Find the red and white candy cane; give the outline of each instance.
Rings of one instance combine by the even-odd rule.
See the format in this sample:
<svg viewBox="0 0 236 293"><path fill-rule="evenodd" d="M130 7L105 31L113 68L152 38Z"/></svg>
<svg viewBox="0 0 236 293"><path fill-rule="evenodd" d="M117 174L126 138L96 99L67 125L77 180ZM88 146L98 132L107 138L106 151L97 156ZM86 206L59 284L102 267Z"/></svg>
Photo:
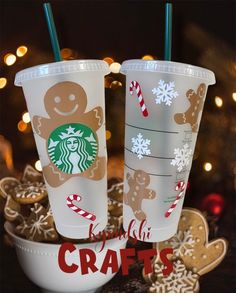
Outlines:
<svg viewBox="0 0 236 293"><path fill-rule="evenodd" d="M142 95L141 87L140 86L138 82L136 81L132 81L130 85L130 93L132 96L133 92L134 87L135 88L138 98L142 113L144 117L147 117L148 115L147 107L146 107L143 96Z"/></svg>
<svg viewBox="0 0 236 293"><path fill-rule="evenodd" d="M180 190L180 192L177 196L175 200L172 204L168 210L165 214L165 216L166 218L170 216L173 211L176 207L180 199L181 199L185 189L185 185L184 181L180 181L176 186L175 190L177 191Z"/></svg>
<svg viewBox="0 0 236 293"><path fill-rule="evenodd" d="M82 197L76 194L72 194L67 197L67 206L73 210L76 213L89 220L94 221L96 218L96 216L80 208L74 204L73 205L73 201L77 201L77 202L81 201Z"/></svg>

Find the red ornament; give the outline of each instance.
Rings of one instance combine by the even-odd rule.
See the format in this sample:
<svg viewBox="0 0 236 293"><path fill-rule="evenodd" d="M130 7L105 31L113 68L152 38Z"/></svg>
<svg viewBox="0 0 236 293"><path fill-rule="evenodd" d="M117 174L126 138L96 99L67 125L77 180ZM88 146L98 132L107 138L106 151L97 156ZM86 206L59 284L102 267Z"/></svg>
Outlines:
<svg viewBox="0 0 236 293"><path fill-rule="evenodd" d="M202 206L204 210L206 210L213 215L218 216L222 213L223 210L225 205L225 201L222 195L220 194L214 193L212 193L205 196L202 202Z"/></svg>

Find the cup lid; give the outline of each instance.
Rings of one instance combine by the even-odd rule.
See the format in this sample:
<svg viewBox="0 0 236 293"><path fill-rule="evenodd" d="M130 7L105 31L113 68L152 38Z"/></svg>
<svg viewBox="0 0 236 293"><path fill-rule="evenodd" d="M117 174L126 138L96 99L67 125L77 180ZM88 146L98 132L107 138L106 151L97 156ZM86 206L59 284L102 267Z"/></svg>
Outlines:
<svg viewBox="0 0 236 293"><path fill-rule="evenodd" d="M21 71L16 74L14 84L17 86L22 86L22 83L33 79L55 75L78 72L99 71L104 73L104 75L109 74L110 72L108 64L104 61L100 60L71 60L69 61L63 61L44 64L28 68Z"/></svg>
<svg viewBox="0 0 236 293"><path fill-rule="evenodd" d="M139 71L154 72L174 74L178 75L182 75L191 77L204 79L208 81L209 84L214 84L215 82L215 76L213 72L207 69L200 67L183 63L168 61L150 60L146 60L135 59L131 60L123 61L120 72L124 74L126 74L131 71Z"/></svg>

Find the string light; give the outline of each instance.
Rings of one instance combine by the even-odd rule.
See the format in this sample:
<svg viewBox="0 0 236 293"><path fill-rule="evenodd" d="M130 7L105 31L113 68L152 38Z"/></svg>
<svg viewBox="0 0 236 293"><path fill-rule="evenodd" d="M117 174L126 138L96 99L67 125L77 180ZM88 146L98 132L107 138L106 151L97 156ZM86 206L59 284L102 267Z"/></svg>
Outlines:
<svg viewBox="0 0 236 293"><path fill-rule="evenodd" d="M210 172L211 171L213 166L212 165L210 162L208 162L204 163L204 167L203 165L205 171L208 172Z"/></svg>
<svg viewBox="0 0 236 293"><path fill-rule="evenodd" d="M4 63L8 66L9 66L13 65L16 61L16 56L14 54L10 53L9 53L5 55L4 58Z"/></svg>
<svg viewBox="0 0 236 293"><path fill-rule="evenodd" d="M144 60L154 60L154 57L151 55L145 55L141 58Z"/></svg>
<svg viewBox="0 0 236 293"><path fill-rule="evenodd" d="M120 72L121 64L117 62L113 62L110 66L110 68L111 72L116 74Z"/></svg>
<svg viewBox="0 0 236 293"><path fill-rule="evenodd" d="M37 160L35 163L35 169L41 172L42 170L42 166L40 160Z"/></svg>
<svg viewBox="0 0 236 293"><path fill-rule="evenodd" d="M234 92L233 94L232 92L232 97L235 102L236 102L236 92Z"/></svg>
<svg viewBox="0 0 236 293"><path fill-rule="evenodd" d="M19 131L21 132L25 132L27 128L27 124L23 121L22 120L18 122L17 126Z"/></svg>
<svg viewBox="0 0 236 293"><path fill-rule="evenodd" d="M23 112L22 119L25 123L29 123L30 121L30 116L28 112L25 112L24 114Z"/></svg>
<svg viewBox="0 0 236 293"><path fill-rule="evenodd" d="M108 63L108 65L112 65L110 64L114 63L114 60L110 57L106 57L102 60Z"/></svg>
<svg viewBox="0 0 236 293"><path fill-rule="evenodd" d="M110 131L108 130L106 130L106 140L109 140L110 139L112 135Z"/></svg>
<svg viewBox="0 0 236 293"><path fill-rule="evenodd" d="M221 97L217 96L215 98L215 103L217 107L221 108L223 105L223 99Z"/></svg>
<svg viewBox="0 0 236 293"><path fill-rule="evenodd" d="M28 49L26 46L21 46L19 47L18 47L16 51L16 55L19 57L22 57L27 53Z"/></svg>
<svg viewBox="0 0 236 293"><path fill-rule="evenodd" d="M7 79L2 77L1 79L0 77L0 89L3 89L5 87L7 83Z"/></svg>

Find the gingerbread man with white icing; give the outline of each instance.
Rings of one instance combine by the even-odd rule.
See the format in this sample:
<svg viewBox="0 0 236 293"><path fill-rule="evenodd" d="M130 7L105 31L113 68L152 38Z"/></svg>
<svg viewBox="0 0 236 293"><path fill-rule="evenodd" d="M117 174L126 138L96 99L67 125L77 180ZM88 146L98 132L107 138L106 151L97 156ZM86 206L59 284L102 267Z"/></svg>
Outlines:
<svg viewBox="0 0 236 293"><path fill-rule="evenodd" d="M86 113L87 101L87 96L82 86L74 82L65 81L56 84L50 88L46 93L44 99L45 108L48 114L49 118L34 116L32 121L34 129L38 135L45 139L50 161L49 165L43 167L43 174L49 185L56 187L64 183L72 177L79 176L94 180L99 180L104 177L106 168L106 157L98 157L98 143L97 130L104 124L104 116L102 107L96 107Z"/></svg>
<svg viewBox="0 0 236 293"><path fill-rule="evenodd" d="M193 89L188 90L186 94L187 97L190 102L190 106L186 112L184 113L179 113L175 114L174 119L176 123L180 124L184 124L189 123L191 126L193 132L197 132L199 126L198 119L200 111L202 111L204 103L204 99L206 91L206 85L203 83L201 83L198 88L196 94Z"/></svg>
<svg viewBox="0 0 236 293"><path fill-rule="evenodd" d="M142 207L141 207L143 199L154 199L156 196L156 192L153 190L147 188L150 182L150 175L145 172L141 170L135 170L133 178L128 172L126 176L129 185L129 189L128 194L124 193L124 203L132 208L134 215L136 219L141 221L146 219L146 215L142 209Z"/></svg>

